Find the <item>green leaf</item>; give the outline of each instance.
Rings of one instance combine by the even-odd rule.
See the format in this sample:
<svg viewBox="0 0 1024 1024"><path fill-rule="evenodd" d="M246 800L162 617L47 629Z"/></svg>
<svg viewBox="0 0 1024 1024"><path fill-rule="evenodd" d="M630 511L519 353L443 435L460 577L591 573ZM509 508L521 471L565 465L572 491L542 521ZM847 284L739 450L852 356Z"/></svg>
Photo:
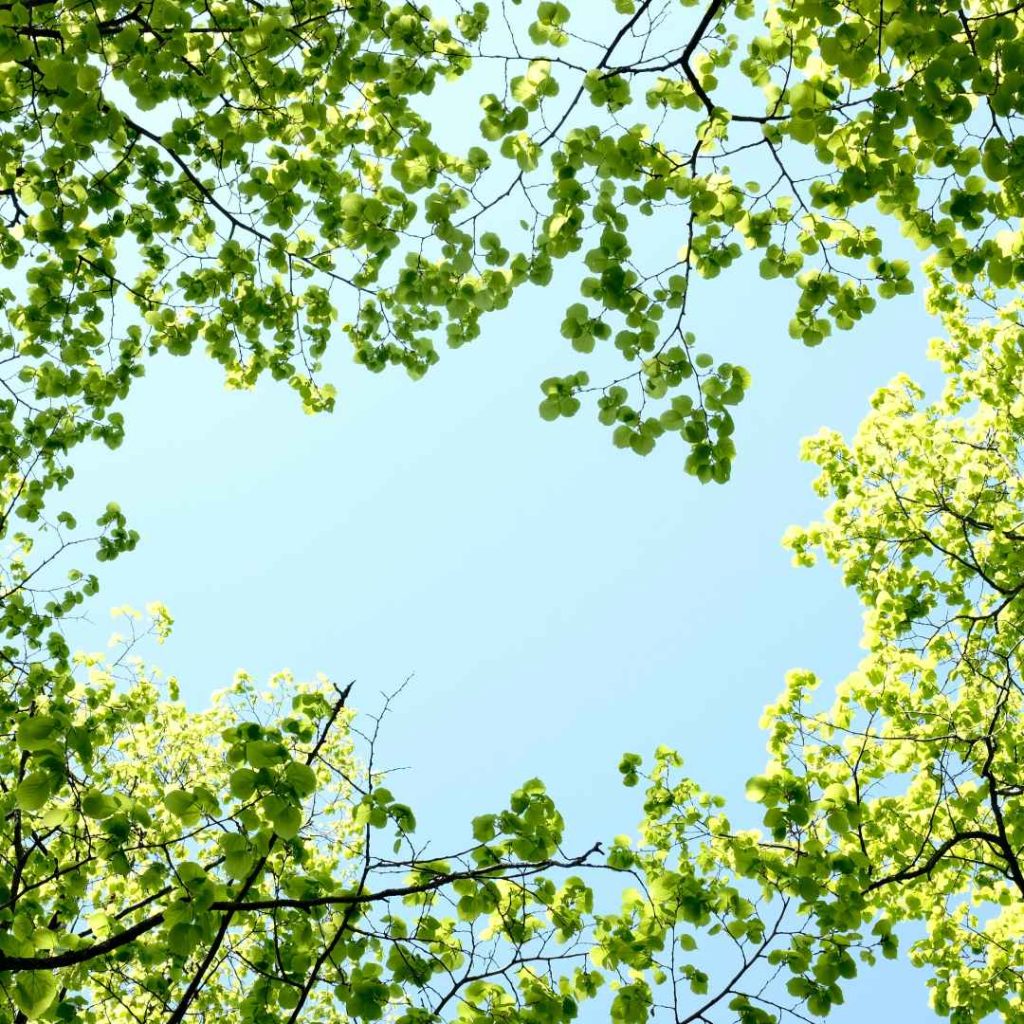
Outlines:
<svg viewBox="0 0 1024 1024"><path fill-rule="evenodd" d="M167 946L171 951L179 956L186 957L195 953L203 937L201 929L190 923L180 922L173 925L167 932Z"/></svg>
<svg viewBox="0 0 1024 1024"><path fill-rule="evenodd" d="M539 406L539 411L541 418L547 421L553 421L561 415L561 404L558 397L550 397L543 400Z"/></svg>
<svg viewBox="0 0 1024 1024"><path fill-rule="evenodd" d="M118 810L118 802L115 797L93 789L85 792L81 799L81 811L86 817L101 820L111 816Z"/></svg>
<svg viewBox="0 0 1024 1024"><path fill-rule="evenodd" d="M472 827L473 837L479 842L487 843L494 839L496 832L496 815L491 814L475 817L472 821Z"/></svg>
<svg viewBox="0 0 1024 1024"><path fill-rule="evenodd" d="M280 838L288 840L294 838L301 829L303 821L302 809L276 795L272 794L263 799L262 804L264 812L271 823L273 830Z"/></svg>
<svg viewBox="0 0 1024 1024"><path fill-rule="evenodd" d="M243 768L232 772L229 778L229 788L232 795L239 800L248 801L254 794L256 787L256 774L253 770Z"/></svg>
<svg viewBox="0 0 1024 1024"><path fill-rule="evenodd" d="M44 1014L57 996L57 980L53 973L41 971L32 971L15 974L10 990L15 1004L28 1020L38 1019Z"/></svg>
<svg viewBox="0 0 1024 1024"><path fill-rule="evenodd" d="M294 760L285 767L285 777L300 798L308 797L316 790L317 782L315 773L311 768Z"/></svg>
<svg viewBox="0 0 1024 1024"><path fill-rule="evenodd" d="M54 745L59 738L59 724L53 716L45 715L39 715L34 717L23 719L19 724L17 730L17 743L23 750L34 751L47 749Z"/></svg>
<svg viewBox="0 0 1024 1024"><path fill-rule="evenodd" d="M48 771L35 771L26 776L18 786L15 792L16 801L19 808L26 811L36 811L45 805L53 791L53 778Z"/></svg>
<svg viewBox="0 0 1024 1024"><path fill-rule="evenodd" d="M254 861L253 855L248 850L236 850L225 855L225 869L229 876L236 879L242 879L248 876L252 868Z"/></svg>
<svg viewBox="0 0 1024 1024"><path fill-rule="evenodd" d="M745 789L746 799L756 802L761 802L771 790L771 784L769 780L763 777L754 777L748 780Z"/></svg>
<svg viewBox="0 0 1024 1024"><path fill-rule="evenodd" d="M175 816L184 819L192 818L194 815L198 821L198 811L196 799L192 793L181 790L175 790L166 794L163 799L164 806Z"/></svg>
<svg viewBox="0 0 1024 1024"><path fill-rule="evenodd" d="M288 753L284 746L278 742L262 740L256 740L246 743L245 748L246 759L251 767L256 770L282 764L288 760Z"/></svg>

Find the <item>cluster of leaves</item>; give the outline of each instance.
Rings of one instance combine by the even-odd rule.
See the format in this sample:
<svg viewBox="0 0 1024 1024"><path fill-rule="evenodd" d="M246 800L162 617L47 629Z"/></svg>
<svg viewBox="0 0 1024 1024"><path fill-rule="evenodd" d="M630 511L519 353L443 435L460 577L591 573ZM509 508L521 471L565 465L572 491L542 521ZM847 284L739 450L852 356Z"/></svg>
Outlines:
<svg viewBox="0 0 1024 1024"><path fill-rule="evenodd" d="M438 1019L426 1010L432 997L442 1006L472 984L529 963L539 914L556 912L568 938L577 879L558 887L539 872L583 865L592 854L562 862L557 855L562 822L539 782L514 793L509 810L476 822L481 841L448 862L419 857L411 841L415 818L354 755L346 689L325 681L301 685L282 675L260 690L242 674L204 713L185 709L173 680L165 682L131 653L135 630L116 659L80 654L67 663L38 661L5 675L3 721L10 724L0 756L4 847L0 894L0 1019L72 1021L184 1020L214 1015L243 1021L375 1020L403 1005L408 1023ZM376 854L370 837L390 830L395 836L393 857ZM483 919L496 937L488 943L470 927ZM165 633L170 620L156 607L156 628ZM508 939L508 963L499 958L498 939ZM540 977L531 984L539 996L546 987Z"/></svg>
<svg viewBox="0 0 1024 1024"><path fill-rule="evenodd" d="M909 949L912 961L929 969L933 1008L959 1024L1020 1015L1024 990L1024 691L1021 684L1024 492L1024 407L1019 386L1024 365L1019 299L1008 301L986 320L974 321L975 287L949 284L934 267L931 302L944 321L948 336L932 345L948 376L941 398L928 403L921 388L903 376L875 394L871 411L849 444L829 430L806 442L806 456L820 466L819 492L835 499L824 521L791 531L786 539L798 563L810 564L817 549L838 566L865 604L864 661L839 687L832 708L815 709L812 693L819 682L809 673L794 673L783 698L767 716L775 762L763 785L778 792L797 781L821 795L817 837L843 870L843 886L865 891L888 922L921 922L923 934Z"/></svg>
<svg viewBox="0 0 1024 1024"><path fill-rule="evenodd" d="M611 1020L642 1024L654 1008L671 1005L676 1019L771 1022L788 1009L822 1009L821 978L852 977L850 951L860 947L858 910L808 926L791 913L800 861L788 855L766 857L755 833L732 834L717 799L673 775L681 761L662 749L649 776L639 844L621 835L606 853L597 845L577 857L562 853L563 820L539 779L525 782L502 811L475 818L472 844L446 858L427 857L414 843L415 817L384 785L372 762L375 738L354 728L346 689L324 680L302 685L282 674L260 689L243 673L201 713L184 708L174 679L165 680L135 655L137 612L122 610L132 631L115 657L87 654L10 665L4 677L0 809L0 1021L109 1022L222 1018L252 1022L373 1021L387 1017L408 1024L495 1020L516 1024L566 1024L608 984ZM701 957L718 934L736 949L740 968L717 990ZM631 879L619 911L597 912L592 877L599 868ZM797 980L816 977L809 990L793 988L786 1007L766 986L782 966ZM165 608L152 607L153 628L162 640L171 626ZM622 766L627 785L639 781L639 758L627 757ZM361 762L353 742L361 737L369 756Z"/></svg>
<svg viewBox="0 0 1024 1024"><path fill-rule="evenodd" d="M394 1020L412 1024L446 1021L566 1024L608 984L611 1020L643 1024L652 1012L670 1008L674 1020L772 1023L790 1012L820 1014L843 997L838 983L856 973L855 955L870 961L889 935L861 937L869 905L844 899L840 914L805 867L800 851L762 842L757 832L733 832L716 799L678 775L679 755L661 748L648 775L641 834L570 858L561 852L563 820L538 779L513 792L507 809L475 818L471 845L447 858L425 857L414 842L415 816L386 789L373 765L374 740L354 729L346 689L324 680L300 685L284 674L260 689L243 673L201 713L183 707L174 680L164 680L133 654L137 613L125 610L132 631L116 658L85 654L6 675L4 721L11 723L0 765L4 851L0 881L0 1019L97 1022L221 1017L256 1022ZM619 911L596 910L592 874L602 868L629 879ZM738 968L716 986L706 952L717 940L734 949ZM630 755L621 764L627 786L640 781L640 758ZM792 976L788 994L778 995L770 985L782 969ZM171 624L165 609L155 606L155 630L165 637ZM353 741L362 735L370 757L360 762Z"/></svg>
<svg viewBox="0 0 1024 1024"><path fill-rule="evenodd" d="M861 963L896 954L899 924L920 923L909 956L928 969L935 1010L959 1024L1019 1015L1024 984L1024 825L1018 599L1024 591L1022 304L1011 292L1024 277L1024 154L1017 139L1024 15L994 2L770 2L756 31L731 25L757 14L751 2L616 0L606 40L595 44L576 31L582 5L543 2L526 12L455 3L449 12L378 0L16 2L0 3L0 256L9 277L0 293L0 539L0 1021L230 1020L566 1023L606 985L611 1020L762 1024L828 1013ZM798 563L822 550L866 603L865 660L824 709L814 706L815 677L799 671L766 716L772 760L747 793L763 810L763 830L734 830L719 799L678 775L679 756L662 748L646 773L635 754L622 760L624 783L647 782L639 834L575 856L562 851L563 820L539 781L526 782L503 811L476 818L470 846L439 860L416 845L414 813L382 785L369 735L360 758L345 687L278 678L263 692L243 676L205 712L194 712L127 648L114 660L70 653L64 623L99 587L95 575L73 570L57 584L51 566L71 545L90 544L102 562L131 550L138 539L113 503L83 539L71 514L48 507L73 474L67 453L89 438L116 447L125 427L117 408L153 353L204 347L240 388L268 373L296 389L309 410L330 409L334 392L318 376L336 323L369 370L397 364L419 377L437 360L437 337L456 347L478 336L483 314L506 307L522 284L547 285L560 259L579 273L579 298L565 310L560 333L580 355L614 347L629 368L598 386L583 369L543 381L542 417L572 416L590 394L616 445L645 456L666 432L683 438L687 470L702 481L727 481L734 454L732 412L750 383L743 368L701 351L684 322L695 274L713 279L754 248L764 277L794 279L799 290L790 334L812 346L912 287L909 264L890 257L856 211L872 201L929 253L930 303L947 331L935 349L949 382L935 403L907 379L883 389L853 440L827 432L807 444L832 504L824 520L787 536ZM481 96L480 144L444 144L430 114L434 89ZM593 871L629 877L620 907L596 907ZM667 260L637 225L651 216L679 230ZM721 942L737 962L718 983L708 950Z"/></svg>
<svg viewBox="0 0 1024 1024"><path fill-rule="evenodd" d="M749 383L744 370L697 354L684 322L693 272L715 278L747 249L759 250L762 275L795 279L799 295L790 333L811 345L855 324L882 298L910 290L907 263L885 258L877 232L858 223L856 208L874 201L962 282L987 273L1004 285L1024 278L1019 245L995 242L990 228L1020 218L1024 159L1015 140L1022 19L993 0L959 6L940 0L897 3L773 0L758 11L750 0L681 0L618 0L600 11L565 3L439 6L380 0L264 2L11 0L0 5L0 261L13 275L0 297L6 402L65 447L85 432L116 442L122 426L110 409L158 349L181 355L202 344L236 386L251 386L263 373L291 384L309 410L332 408L335 391L319 375L333 333L348 337L357 362L375 371L393 363L420 377L437 359L438 337L456 347L478 336L483 314L506 307L521 285L547 285L560 259L577 273L581 299L569 307L561 331L581 353L612 342L630 369L599 386L578 370L559 378L557 403L545 383L544 416L573 415L584 393L593 393L618 445L646 455L666 431L688 446L687 470L702 480L727 480L734 453L732 412ZM460 135L435 118L437 90L459 105L480 97L479 137ZM671 226L667 250L643 226L649 217ZM57 424L50 409L71 403L80 411Z"/></svg>

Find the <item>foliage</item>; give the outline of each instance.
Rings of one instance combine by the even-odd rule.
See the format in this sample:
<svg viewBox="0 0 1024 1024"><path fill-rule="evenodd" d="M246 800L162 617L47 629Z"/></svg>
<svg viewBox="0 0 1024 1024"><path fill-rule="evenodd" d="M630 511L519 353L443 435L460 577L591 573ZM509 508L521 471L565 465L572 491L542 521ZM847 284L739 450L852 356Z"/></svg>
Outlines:
<svg viewBox="0 0 1024 1024"><path fill-rule="evenodd" d="M835 498L823 521L789 533L786 541L802 564L821 548L865 601L865 661L837 690L832 708L814 706L815 676L796 671L765 720L772 759L747 793L763 809L763 830L733 827L722 801L679 773L680 757L662 747L647 770L634 754L619 765L627 787L646 781L639 833L573 856L561 850L562 819L537 779L523 785L505 810L475 819L472 844L451 857L426 859L414 843L414 813L395 799L373 768L373 735L359 760L345 689L278 678L262 693L244 675L205 712L192 712L131 653L135 631L112 664L95 655L69 657L57 631L22 630L28 656L9 647L4 765L5 905L0 910L0 981L10 1000L7 1019L110 1020L216 1014L261 1021L350 1020L561 1022L574 1019L583 1001L598 997L614 1021L641 1024L652 1012L678 1021L755 1022L821 1017L843 1000L846 983L878 956L894 957L906 925L917 925L909 957L929 969L935 1010L961 1024L1019 1012L1022 926L1019 629L1022 407L1018 383L1022 353L1015 301L981 324L968 318L970 287L946 287L937 276L931 299L949 334L933 348L949 375L945 394L932 403L905 377L880 391L853 441L827 431L807 442L807 455L822 467L819 492ZM604 870L626 880L620 908L610 909L597 877ZM718 942L735 951L736 964L724 973ZM166 635L170 618L156 606L154 629ZM40 619L26 598L22 617Z"/></svg>
<svg viewBox="0 0 1024 1024"><path fill-rule="evenodd" d="M513 792L506 809L473 820L473 842L448 858L427 857L414 841L415 816L386 788L372 761L376 733L362 737L368 758L357 757L347 687L277 676L261 691L243 674L203 712L188 711L177 698L177 682L163 679L134 655L136 613L124 610L132 633L115 659L86 655L8 675L3 719L11 724L1 761L4 856L0 888L0 1020L101 1021L224 1019L263 1022L393 1020L414 1024L442 1021L566 1024L608 984L605 1006L613 1021L641 1024L652 1011L669 1008L676 1020L772 1022L803 1007L818 1014L843 998L837 982L856 973L854 954L869 960L889 936L860 936L868 904L845 901L843 913L806 914L811 879L791 852L750 832L733 833L717 799L678 774L679 755L660 749L648 776L638 844L625 836L572 857L561 852L563 821L538 779ZM628 881L619 911L595 910L594 876L603 869ZM709 974L708 949L717 937L735 951L736 967L722 983ZM628 755L621 766L627 786L639 782L640 758ZM789 996L768 987L780 968L793 975ZM162 638L171 626L165 609L153 606L154 628Z"/></svg>
<svg viewBox="0 0 1024 1024"><path fill-rule="evenodd" d="M514 792L506 809L474 819L472 844L448 857L426 856L414 841L415 815L388 790L372 759L379 719L368 737L353 728L346 687L279 676L261 691L243 674L203 712L188 711L178 699L176 680L164 680L135 654L137 613L123 609L130 633L113 659L94 654L11 665L5 679L3 720L9 724L0 759L4 851L0 886L0 1020L98 1021L225 1019L263 1022L393 1020L416 1024L445 1020L565 1024L609 982L611 1019L639 1024L657 1006L671 1005L677 1019L774 1021L785 1007L764 985L781 963L795 976L850 977L851 949L872 956L856 931L862 909L850 906L845 920L797 918L790 874L801 866L785 853L766 858L755 833L732 834L718 800L675 774L681 762L669 749L659 751L648 781L639 845L619 836L605 855L599 844L574 857L562 853L563 819L537 779ZM736 974L717 986L703 962L716 935L727 937L740 956ZM629 878L620 911L595 911L594 875L602 869ZM152 630L162 639L171 627L166 610L154 605ZM626 757L621 768L628 786L638 782L639 758ZM789 1003L822 1008L825 995L800 992Z"/></svg>
<svg viewBox="0 0 1024 1024"><path fill-rule="evenodd" d="M816 681L805 674L794 676L777 714L772 741L780 780L795 772L819 785L833 807L827 822L837 856L848 859L850 875L892 920L923 921L926 934L910 948L913 961L931 968L934 1008L956 1022L981 1021L991 1012L1013 1020L1021 1011L1024 921L1024 778L1020 764L1024 730L1020 676L1022 566L1020 558L1024 416L1020 387L1022 356L1019 298L996 308L988 320L971 321L973 288L938 285L930 298L949 334L932 346L948 375L943 397L925 404L921 388L901 377L875 395L870 413L849 445L829 431L807 442L807 455L822 467L819 490L836 498L825 521L789 535L797 562L811 562L816 547L839 566L865 603L865 662L839 689L834 707L822 714L808 713L807 701Z"/></svg>
<svg viewBox="0 0 1024 1024"><path fill-rule="evenodd" d="M614 0L602 43L577 35L583 5L455 5L447 12L377 0L93 3L0 2L0 258L4 265L0 426L0 732L0 1021L369 1021L564 1024L594 997L614 1020L760 1024L822 1016L843 1000L845 983L910 930L910 959L928 969L935 1010L960 1024L1020 1016L1024 968L1024 836L1018 598L1024 593L1020 301L1024 160L1015 136L1021 89L1021 12L993 4L808 2L678 4ZM119 507L108 505L89 538L51 499L73 476L67 453L89 438L117 446L125 425L116 407L155 353L204 347L239 388L268 375L289 382L310 410L330 409L335 394L318 378L336 324L371 371L396 363L419 377L437 360L436 341L461 346L525 284L548 285L560 260L579 283L560 330L578 353L614 347L627 362L596 388L581 369L543 382L542 417L573 415L590 393L616 444L646 455L667 430L688 446L687 469L701 480L726 481L734 452L732 412L750 381L744 370L701 352L684 326L691 288L757 248L763 277L796 280L794 336L813 346L911 287L908 264L890 257L858 208L871 201L928 253L929 303L946 330L934 348L948 381L934 402L906 378L881 390L853 440L826 431L806 444L831 505L823 520L786 537L799 564L823 551L865 602L865 660L825 705L815 702L816 677L797 671L765 718L771 761L747 789L763 816L761 831L732 826L721 800L683 776L673 750L622 759L623 782L645 785L639 834L566 854L562 817L537 779L523 784L504 809L475 818L468 846L440 859L416 844L414 813L391 794L347 705L348 687L278 678L261 690L243 675L205 711L193 711L134 653L135 629L116 658L71 654L64 624L99 588L92 572L54 573L68 548L88 544L106 562L138 542ZM467 97L483 111L478 138L466 139L438 114ZM667 254L642 219L677 230ZM604 877L626 886L619 906L605 905ZM166 636L170 617L156 606L152 629ZM718 945L735 953L722 977Z"/></svg>
<svg viewBox="0 0 1024 1024"><path fill-rule="evenodd" d="M860 320L882 298L911 290L908 263L885 255L880 235L856 212L873 201L918 244L935 251L952 279L1008 285L1024 277L1018 235L993 238L993 225L1016 226L1024 193L1015 126L1019 104L1022 15L991 0L970 3L776 0L757 10L751 1L614 0L581 32L590 4L390 4L381 0L263 2L13 0L0 5L0 201L8 221L0 231L0 262L14 274L3 292L5 377L28 404L10 407L66 447L88 432L116 443L122 425L110 409L158 349L183 355L199 343L242 388L266 373L293 386L309 409L331 408L335 392L318 378L329 340L339 329L371 371L396 363L419 377L437 360L437 340L457 347L478 336L483 314L506 307L522 285L548 285L560 260L579 285L560 330L579 353L614 346L628 365L599 386L581 369L543 381L542 416L573 415L590 393L616 444L646 455L666 431L688 446L687 469L703 481L727 479L734 452L732 411L750 383L745 370L702 351L684 325L692 273L715 278L747 249L758 250L762 276L795 279L798 299L790 334L812 345ZM443 113L481 111L478 133L460 129ZM58 424L53 410L71 403L80 411Z"/></svg>
<svg viewBox="0 0 1024 1024"><path fill-rule="evenodd" d="M593 853L562 862L557 853L562 821L537 781L514 793L510 809L490 819L487 837L448 862L420 857L410 839L416 819L354 755L346 689L325 681L300 685L281 675L261 691L243 674L203 712L188 711L177 699L177 683L162 680L131 653L134 634L113 663L91 654L48 670L37 660L5 696L4 719L13 725L3 747L4 872L0 886L0 1020L118 1021L207 1017L252 1021L375 1020L404 1006L408 1024L436 1018L416 1010L416 994L428 991L443 1004L491 977L537 960L534 915L554 905L569 936L577 883L571 876L559 889L539 872L582 866ZM395 834L392 857L371 852L371 832L388 829ZM470 928L483 919L496 940L489 943ZM155 627L165 634L170 620L157 606ZM571 964L581 956L571 945L558 958ZM546 998L569 1000L568 990Z"/></svg>

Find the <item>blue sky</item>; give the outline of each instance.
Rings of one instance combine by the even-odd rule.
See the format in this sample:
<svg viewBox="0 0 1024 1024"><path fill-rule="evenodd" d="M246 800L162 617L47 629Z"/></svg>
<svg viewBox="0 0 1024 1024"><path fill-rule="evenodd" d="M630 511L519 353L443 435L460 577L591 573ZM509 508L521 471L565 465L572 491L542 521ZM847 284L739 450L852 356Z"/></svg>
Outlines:
<svg viewBox="0 0 1024 1024"><path fill-rule="evenodd" d="M870 392L901 370L933 380L922 353L938 325L924 317L919 295L885 304L860 328L810 351L785 335L795 291L787 283L758 281L751 262L694 292L693 321L703 345L749 367L755 385L738 414L739 459L730 485L702 487L682 472L683 448L667 438L646 460L615 449L587 406L574 420L545 424L536 413L541 378L578 365L556 327L566 291L523 293L469 348L447 354L426 379L415 384L394 373L375 377L352 365L340 346L328 374L340 387L339 409L333 416L306 417L287 389L268 383L251 393L225 393L217 368L202 356L158 359L127 403L128 436L121 450L80 452L74 502L83 510L117 499L143 537L137 552L103 568L100 607L162 599L176 617L175 635L159 656L195 707L243 666L258 676L283 668L356 680L355 702L366 710L414 673L384 731L380 763L403 769L391 787L414 808L437 853L465 838L468 818L496 807L527 776L544 777L568 819L572 841L580 847L632 828L640 816L638 794L620 787L616 765L623 750L647 753L662 742L682 750L690 773L708 787L741 801L743 782L765 763L758 718L791 667L810 667L834 683L857 663L860 612L831 569L794 570L778 541L786 526L821 513L797 454L799 439L825 424L849 431L865 410ZM886 965L855 986L836 1022L852 1022L883 1006L889 1020L929 1020L921 975ZM84 634L96 645L111 628L98 612Z"/></svg>

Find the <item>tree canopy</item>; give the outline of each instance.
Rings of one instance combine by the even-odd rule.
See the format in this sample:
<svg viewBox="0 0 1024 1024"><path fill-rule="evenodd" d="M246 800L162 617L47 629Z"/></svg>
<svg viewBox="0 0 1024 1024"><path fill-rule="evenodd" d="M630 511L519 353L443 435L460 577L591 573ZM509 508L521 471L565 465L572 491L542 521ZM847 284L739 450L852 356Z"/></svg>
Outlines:
<svg viewBox="0 0 1024 1024"><path fill-rule="evenodd" d="M859 970L904 945L926 973L935 1011L958 1024L1019 1017L1024 979L1024 829L1020 665L1024 521L1021 306L1024 152L1016 135L1024 91L1024 12L992 2L612 2L597 19L584 4L455 4L234 0L21 0L0 4L0 302L0 534L7 545L0 577L0 1021L108 1022L195 1020L559 1024L593 1012L621 1021L772 1023L825 1016ZM733 415L750 375L699 345L686 320L700 286L755 249L761 275L795 282L791 336L813 346L913 287L914 274L872 208L921 249L946 391L935 398L905 377L879 390L853 439L826 431L806 443L828 511L785 539L801 565L823 553L865 604L864 662L822 702L814 674L798 670L765 715L770 760L748 788L762 825L687 777L671 747L621 760L623 783L644 788L638 832L567 852L563 818L539 780L527 780L505 807L476 817L464 847L438 858L416 838L414 813L385 786L373 762L376 722L352 717L349 685L278 677L262 688L243 674L203 712L184 707L175 686L138 657L135 612L122 650L110 658L71 652L65 621L98 592L96 574L64 563L84 544L102 563L130 551L139 539L115 503L87 537L54 496L73 476L72 450L87 439L117 446L126 427L117 405L158 353L205 348L238 388L267 374L292 386L310 411L329 411L336 396L322 375L329 347L343 334L368 370L400 365L419 378L448 346L468 343L522 288L570 278L564 319L548 326L594 365L542 382L541 416L572 416L589 396L617 445L646 455L666 432L682 437L688 471L702 481L726 482L735 452ZM171 617L155 605L149 628L162 640ZM722 946L735 962L724 974L708 951Z"/></svg>
<svg viewBox="0 0 1024 1024"><path fill-rule="evenodd" d="M702 350L684 321L694 276L715 277L752 249L764 276L794 279L792 335L811 345L858 322L882 298L911 290L908 262L888 255L864 208L872 203L937 258L951 279L1006 286L1019 279L1020 154L1014 131L1019 108L1020 17L996 2L835 3L618 0L601 7L599 41L576 28L586 9L561 3L429 6L407 2L79 3L21 0L0 6L0 59L5 69L0 140L0 259L12 274L4 295L6 374L11 384L62 405L67 397L104 415L91 428L115 439L121 426L106 413L155 350L184 354L198 344L224 366L230 384L248 386L264 373L291 383L309 409L331 408L335 393L319 374L332 334L345 335L357 361L374 371L397 364L419 377L437 360L440 340L455 348L477 337L484 313L505 308L519 287L549 283L560 262L579 294L568 306L559 331L579 353L615 348L625 361L599 360L599 384L580 368L543 382L542 416L573 415L589 394L617 444L645 455L667 430L688 446L687 469L703 480L726 480L734 452L732 411L749 384L745 370ZM454 105L479 127L459 127L443 114ZM643 231L646 219L659 223L659 245Z"/></svg>

